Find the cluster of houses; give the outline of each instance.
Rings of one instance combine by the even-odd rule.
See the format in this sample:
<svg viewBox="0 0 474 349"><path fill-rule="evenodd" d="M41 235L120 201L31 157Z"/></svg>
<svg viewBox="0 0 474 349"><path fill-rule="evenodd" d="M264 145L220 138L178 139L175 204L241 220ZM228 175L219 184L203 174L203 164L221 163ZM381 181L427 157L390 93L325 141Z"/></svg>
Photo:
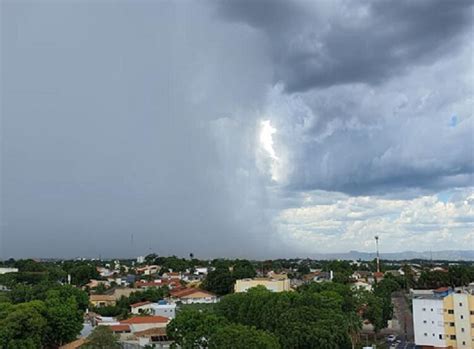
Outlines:
<svg viewBox="0 0 474 349"><path fill-rule="evenodd" d="M141 348L150 345L159 348L168 348L171 343L166 334L166 326L174 318L181 305L217 303L219 299L216 295L199 287L210 269L208 267L196 268L183 272L163 271L159 265L142 265L134 268L133 272L126 266L116 262L97 268L102 280L90 280L86 287L90 292L90 304L95 308L114 306L122 296L129 297L132 292L138 292L153 288L168 287L169 295L164 299L157 302L144 301L130 305L129 313L130 317L124 320L119 320L112 317L104 317L93 313L89 313L86 327L93 328L98 325L107 326L119 337L122 347L130 349ZM244 292L256 286L262 286L273 292L293 291L302 284L313 282L331 282L334 276L333 271L324 271L320 269L310 269L309 273L296 278L287 276L294 274L294 269L277 273L273 271L267 272L257 271L257 277L237 280L234 285L234 293ZM395 276L404 275L404 270L400 268L387 271L385 273L360 270L354 271L350 277L353 288L360 288L371 291L374 284L388 274ZM411 265L411 273L417 278L422 271L415 265ZM102 284L105 290L101 295L93 292ZM78 346L68 346L67 349L77 348L84 343L84 339L76 341Z"/></svg>

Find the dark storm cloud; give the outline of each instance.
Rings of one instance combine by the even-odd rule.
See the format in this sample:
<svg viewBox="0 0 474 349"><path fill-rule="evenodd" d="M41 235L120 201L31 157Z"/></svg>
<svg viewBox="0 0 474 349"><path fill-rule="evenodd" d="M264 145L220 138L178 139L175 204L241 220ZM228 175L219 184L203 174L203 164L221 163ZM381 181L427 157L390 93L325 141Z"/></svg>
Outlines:
<svg viewBox="0 0 474 349"><path fill-rule="evenodd" d="M372 84L378 84L397 74L404 73L414 66L434 63L439 57L447 55L459 44L459 39L466 29L472 26L472 1L446 1L442 0L406 1L295 1L245 1L223 1L218 11L226 19L247 24L264 32L272 48L272 55L275 65L275 82L283 82L287 91L291 92L302 91L317 87L324 87L341 84L362 82Z"/></svg>
<svg viewBox="0 0 474 349"><path fill-rule="evenodd" d="M198 257L229 256L252 257L290 256L294 252L283 242L295 235L279 236L280 213L292 207L326 206L324 227L316 220L306 227L303 235L321 229L329 247L338 247L341 238L332 227L332 207L345 200L347 207L336 219L342 221L354 206L371 203L382 208L392 199L410 196L415 204L408 211L422 211L424 199L418 200L420 193L458 190L463 193L456 217L466 220L472 203L463 189L473 185L474 144L472 38L472 6L468 1L272 1L261 0L216 2L176 1L60 2L2 1L1 46L2 142L0 256L132 256L154 251L163 255L193 253ZM262 119L277 130L272 137L274 154L258 142ZM378 229L376 213L366 213L367 225ZM299 227L301 216L296 211L290 225ZM301 238L300 245L314 246L313 240ZM373 230L365 230L366 241L372 241ZM438 211L436 198L429 198L430 205ZM385 195L383 199L358 195ZM465 225L454 236L469 230Z"/></svg>
<svg viewBox="0 0 474 349"><path fill-rule="evenodd" d="M240 134L223 155L220 149L224 140L215 140L215 131L234 133L255 125L255 115L242 114L237 124L222 125L217 121L242 109L255 107L263 95L268 72L258 65L264 57L258 39L232 25L222 26L217 32L206 8L188 2L143 2L137 5L131 2L2 2L2 236L2 256L133 256L154 251L165 255L194 253L197 257L220 256L256 256L268 233L268 223L262 210L265 193L258 183L253 155L241 152L241 147L253 145L253 137Z"/></svg>

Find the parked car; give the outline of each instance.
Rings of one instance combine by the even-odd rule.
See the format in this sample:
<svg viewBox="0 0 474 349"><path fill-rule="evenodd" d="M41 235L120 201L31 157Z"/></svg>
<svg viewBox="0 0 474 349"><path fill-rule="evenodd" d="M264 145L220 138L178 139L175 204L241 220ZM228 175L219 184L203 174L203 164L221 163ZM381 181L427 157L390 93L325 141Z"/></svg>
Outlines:
<svg viewBox="0 0 474 349"><path fill-rule="evenodd" d="M386 339L388 343L389 341L390 343L395 341L396 340L396 336L394 335L389 335L389 337L388 335Z"/></svg>

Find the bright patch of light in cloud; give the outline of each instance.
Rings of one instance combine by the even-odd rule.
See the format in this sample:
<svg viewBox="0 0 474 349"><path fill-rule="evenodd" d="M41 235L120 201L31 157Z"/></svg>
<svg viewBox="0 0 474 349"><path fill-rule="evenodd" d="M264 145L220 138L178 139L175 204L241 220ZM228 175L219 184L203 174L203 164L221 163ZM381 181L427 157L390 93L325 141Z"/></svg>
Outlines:
<svg viewBox="0 0 474 349"><path fill-rule="evenodd" d="M278 159L275 152L273 145L273 135L277 132L276 128L273 127L270 120L265 120L261 122L260 142L264 150L269 154L271 158L276 160Z"/></svg>
<svg viewBox="0 0 474 349"><path fill-rule="evenodd" d="M274 147L273 135L277 132L277 128L273 127L270 120L262 120L261 123L261 128L259 138L261 148L262 147L266 154L271 160L270 165L270 169L272 180L278 181L280 177L278 174L278 170L279 158L276 154Z"/></svg>

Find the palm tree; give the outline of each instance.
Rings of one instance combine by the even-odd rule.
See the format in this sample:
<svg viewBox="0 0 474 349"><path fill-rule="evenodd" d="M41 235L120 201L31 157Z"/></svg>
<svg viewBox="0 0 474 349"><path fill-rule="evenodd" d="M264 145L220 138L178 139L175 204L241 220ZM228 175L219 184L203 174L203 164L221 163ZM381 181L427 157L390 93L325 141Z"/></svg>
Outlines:
<svg viewBox="0 0 474 349"><path fill-rule="evenodd" d="M360 332L362 328L362 323L360 317L356 314L351 312L348 317L347 320L347 326L348 334L351 340L352 348L353 349L355 349L356 344L359 342L360 338Z"/></svg>

